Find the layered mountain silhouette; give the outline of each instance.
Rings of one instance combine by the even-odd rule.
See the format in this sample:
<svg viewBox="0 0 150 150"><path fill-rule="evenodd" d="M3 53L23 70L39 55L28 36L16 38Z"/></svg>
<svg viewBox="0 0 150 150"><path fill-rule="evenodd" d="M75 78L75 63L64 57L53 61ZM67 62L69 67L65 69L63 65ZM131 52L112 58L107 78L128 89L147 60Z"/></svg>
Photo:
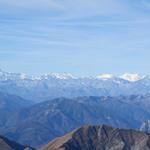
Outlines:
<svg viewBox="0 0 150 150"><path fill-rule="evenodd" d="M18 96L4 93L0 92L0 130L4 127L6 122L10 117L11 115L21 109L31 106L33 103L30 101L24 99Z"/></svg>
<svg viewBox="0 0 150 150"><path fill-rule="evenodd" d="M4 137L0 136L0 150L35 150L35 149L28 146L24 146L15 142L8 139Z"/></svg>
<svg viewBox="0 0 150 150"><path fill-rule="evenodd" d="M102 126L84 126L62 137L56 139L51 142L42 148L41 150L150 150L150 136L149 134L136 131L132 130L127 130L114 128L104 125L100 125Z"/></svg>
<svg viewBox="0 0 150 150"><path fill-rule="evenodd" d="M22 144L26 144L34 147L38 147L57 137L63 136L65 134L73 130L74 129L86 124L97 125L101 124L105 124L120 128L127 128L138 129L144 121L149 119L150 115L150 96L132 96L128 97L120 96L118 97L80 97L71 99L63 98L59 98L34 105L27 107L15 112L10 114L9 119L7 120L2 128L0 128L0 134L1 134Z"/></svg>

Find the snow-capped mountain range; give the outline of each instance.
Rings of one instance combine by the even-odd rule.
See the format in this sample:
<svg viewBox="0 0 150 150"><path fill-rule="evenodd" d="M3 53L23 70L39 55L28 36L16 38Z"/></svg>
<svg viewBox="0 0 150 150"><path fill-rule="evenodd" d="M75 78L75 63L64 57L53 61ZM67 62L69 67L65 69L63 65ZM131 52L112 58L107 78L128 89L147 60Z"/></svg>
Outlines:
<svg viewBox="0 0 150 150"><path fill-rule="evenodd" d="M51 73L39 76L31 76L21 73L11 73L0 70L0 92L3 92L20 96L24 98L29 99L36 101L41 101L54 98L61 97L66 97L89 96L107 96L130 95L141 95L150 94L150 77L148 76L140 76L137 74L131 74L127 73L117 77L112 75L113 74L102 74L95 77L76 77L71 74L67 73L60 74L56 73Z"/></svg>
<svg viewBox="0 0 150 150"><path fill-rule="evenodd" d="M52 73L46 74L39 76L30 76L26 74L22 73L14 73L6 72L0 69L0 79L1 81L14 80L29 80L27 79L32 80L47 80L51 78L66 80L69 79L78 79L81 77L76 77L69 73L61 73L63 74L57 73ZM118 77L116 77L111 74L101 74L95 77L84 77L87 78L91 79L92 78L104 80L109 80L114 78L118 78L133 82L143 79L144 77L139 76L138 74L134 74L126 73ZM82 78L84 78L83 76Z"/></svg>

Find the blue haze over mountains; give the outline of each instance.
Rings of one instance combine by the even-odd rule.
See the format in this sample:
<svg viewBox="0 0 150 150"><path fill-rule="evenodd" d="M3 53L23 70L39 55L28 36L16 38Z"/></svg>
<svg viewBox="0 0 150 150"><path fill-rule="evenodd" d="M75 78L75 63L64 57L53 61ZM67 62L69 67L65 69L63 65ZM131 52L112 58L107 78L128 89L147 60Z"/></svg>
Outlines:
<svg viewBox="0 0 150 150"><path fill-rule="evenodd" d="M0 0L0 66L6 70L10 70L11 72L0 70L0 150L35 150L35 148L42 150L129 150L150 150L150 76L145 75L150 73L150 65L149 61L150 51L150 0L76 0L72 1L68 0ZM50 70L57 72L70 72L80 76L77 77L69 73L53 73L43 74ZM28 73L11 73L15 71ZM117 75L127 71L133 74L128 73ZM91 76L100 73L104 73L97 76ZM113 74L107 74L108 71ZM137 72L146 76L137 74ZM87 75L90 77L83 77Z"/></svg>
<svg viewBox="0 0 150 150"><path fill-rule="evenodd" d="M131 95L149 95L150 93L150 78L149 76L141 77L137 75L133 74L126 74L125 78L121 77L116 77L108 74L104 75L101 75L97 77L84 77L80 78L80 77L77 78L70 74L59 74L55 73L47 74L40 76L29 76L24 74L14 73L9 73L4 71L0 71L0 91L6 93L16 95L35 102L43 101L55 98L61 97L65 97L69 98L81 96L117 96L122 95L126 96Z"/></svg>
<svg viewBox="0 0 150 150"><path fill-rule="evenodd" d="M149 121L150 119L150 80L148 76L142 77L134 74L127 74L120 77L114 77L111 75L107 74L96 77L77 78L69 74L49 74L37 77L31 77L24 74L12 73L1 71L0 74L0 114L2 114L0 118L0 134L3 135L24 145L29 145L34 147L38 147L43 145L55 138L63 135L83 125L90 124L94 125L105 124L110 125L114 127L134 129L148 132L150 127Z"/></svg>

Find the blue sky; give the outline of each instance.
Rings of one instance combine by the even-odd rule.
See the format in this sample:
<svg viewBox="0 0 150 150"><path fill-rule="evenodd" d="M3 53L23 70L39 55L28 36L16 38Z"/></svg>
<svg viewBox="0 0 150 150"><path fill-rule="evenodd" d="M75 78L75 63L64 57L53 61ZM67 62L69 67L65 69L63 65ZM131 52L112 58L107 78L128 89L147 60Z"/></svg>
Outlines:
<svg viewBox="0 0 150 150"><path fill-rule="evenodd" d="M150 74L150 0L73 0L75 1L67 0L0 0L0 68L7 71L18 72L24 72L30 74L41 74L49 72L69 72L78 75L95 75L103 73L121 74L125 72L146 74Z"/></svg>

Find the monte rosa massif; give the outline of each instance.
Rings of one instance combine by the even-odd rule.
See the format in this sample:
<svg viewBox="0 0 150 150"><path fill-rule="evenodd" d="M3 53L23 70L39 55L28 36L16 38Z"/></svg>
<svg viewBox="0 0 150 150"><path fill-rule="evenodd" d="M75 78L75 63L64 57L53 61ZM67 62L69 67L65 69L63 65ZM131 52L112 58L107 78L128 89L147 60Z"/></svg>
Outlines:
<svg viewBox="0 0 150 150"><path fill-rule="evenodd" d="M38 76L29 76L24 74L16 73L9 73L1 70L0 73L0 92L16 95L35 102L43 101L51 99L60 97L64 97L71 98L81 96L117 96L124 95L122 96L137 95L149 95L150 93L150 77L148 76L144 76L140 77L139 75L135 74L125 74L118 77L113 76L109 74L103 74L96 77L74 77L73 75L69 74L60 74L54 73Z"/></svg>
<svg viewBox="0 0 150 150"><path fill-rule="evenodd" d="M104 150L108 149L117 150L150 150L150 144L149 136L150 128L150 80L149 76L140 76L136 74L126 74L116 77L110 74L103 74L96 77L82 77L77 78L70 74L59 74L53 73L40 76L30 76L18 73L11 73L0 71L0 135L2 135L0 139L0 150L25 150L37 148L38 149L42 147L42 150Z"/></svg>

